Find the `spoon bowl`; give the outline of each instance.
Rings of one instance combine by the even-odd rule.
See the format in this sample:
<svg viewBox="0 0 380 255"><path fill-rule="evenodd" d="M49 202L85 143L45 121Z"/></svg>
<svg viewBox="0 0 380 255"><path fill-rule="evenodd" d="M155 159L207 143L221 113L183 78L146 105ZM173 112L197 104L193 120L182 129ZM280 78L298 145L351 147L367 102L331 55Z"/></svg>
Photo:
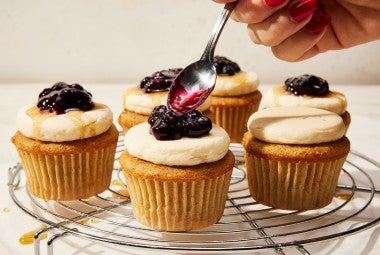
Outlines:
<svg viewBox="0 0 380 255"><path fill-rule="evenodd" d="M217 77L216 69L212 62L205 60L200 60L195 62L188 66L179 73L174 80L168 94L168 104L169 108L181 114L184 114L194 109L195 109L205 101L212 91Z"/></svg>
<svg viewBox="0 0 380 255"><path fill-rule="evenodd" d="M169 90L167 102L168 108L169 108L180 114L185 114L191 110L195 109L205 101L212 91L215 85L217 75L215 66L213 65L214 51L218 40L222 30L237 2L237 1L226 4L213 29L211 36L202 56L199 61L194 62L182 70L173 81Z"/></svg>

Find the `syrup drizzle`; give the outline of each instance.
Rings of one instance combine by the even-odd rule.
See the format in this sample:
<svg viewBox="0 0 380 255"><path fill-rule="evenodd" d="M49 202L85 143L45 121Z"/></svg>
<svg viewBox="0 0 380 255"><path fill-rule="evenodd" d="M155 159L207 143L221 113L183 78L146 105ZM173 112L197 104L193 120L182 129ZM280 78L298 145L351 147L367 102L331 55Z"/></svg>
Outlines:
<svg viewBox="0 0 380 255"><path fill-rule="evenodd" d="M28 245L34 243L34 238L35 234L41 230L46 228L46 226L41 226L41 227L37 229L26 233L19 238L19 243L23 245ZM42 240L46 238L47 237L47 233L42 233L44 234L39 235L39 240Z"/></svg>
<svg viewBox="0 0 380 255"><path fill-rule="evenodd" d="M112 198L119 199L121 199L130 198L130 194L128 189L126 188L122 188L116 191L118 193L112 193Z"/></svg>
<svg viewBox="0 0 380 255"><path fill-rule="evenodd" d="M96 130L95 125L96 120L91 118L85 111L75 110L67 111L66 115L70 120L80 131L80 138L83 139L88 131L91 136L96 136ZM26 114L32 118L33 124L33 134L36 139L41 139L41 128L44 121L52 117L57 115L53 112L41 112L39 108L35 106L33 106L26 111ZM93 109L97 109L105 107L101 104L95 104Z"/></svg>
<svg viewBox="0 0 380 255"><path fill-rule="evenodd" d="M125 186L124 188L124 184L118 179L113 179L111 183L112 185L121 187L123 187L115 191L118 193L112 193L112 198L119 199L131 198L130 197L129 191Z"/></svg>
<svg viewBox="0 0 380 255"><path fill-rule="evenodd" d="M335 197L339 199L347 201L349 198L350 200L351 194L347 193L343 193L341 194L336 194Z"/></svg>

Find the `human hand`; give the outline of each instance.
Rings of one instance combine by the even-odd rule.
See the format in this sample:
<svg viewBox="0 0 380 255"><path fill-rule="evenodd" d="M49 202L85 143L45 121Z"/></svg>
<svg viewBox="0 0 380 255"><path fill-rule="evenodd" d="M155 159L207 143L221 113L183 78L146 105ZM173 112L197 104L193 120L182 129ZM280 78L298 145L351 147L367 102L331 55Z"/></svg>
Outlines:
<svg viewBox="0 0 380 255"><path fill-rule="evenodd" d="M271 47L274 55L280 59L291 62L300 61L310 58L320 53L330 50L337 50L347 48L374 40L380 39L380 1L366 0L276 0L240 0L232 13L231 18L239 22L248 24L248 33L251 39L255 43ZM214 2L221 3L233 2L235 0L213 0Z"/></svg>

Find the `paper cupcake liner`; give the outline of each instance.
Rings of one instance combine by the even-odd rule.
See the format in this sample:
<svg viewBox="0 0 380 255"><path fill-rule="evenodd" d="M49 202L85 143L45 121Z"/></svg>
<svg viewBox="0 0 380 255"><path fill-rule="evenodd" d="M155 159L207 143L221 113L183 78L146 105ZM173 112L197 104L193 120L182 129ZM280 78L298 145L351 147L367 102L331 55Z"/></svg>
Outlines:
<svg viewBox="0 0 380 255"><path fill-rule="evenodd" d="M20 158L26 175L27 183L30 193L45 200L74 200L82 198L87 198L102 192L109 187L111 180L115 154L116 144L95 151L63 155L55 155L37 154L23 151L18 148L18 153Z"/></svg>
<svg viewBox="0 0 380 255"><path fill-rule="evenodd" d="M297 210L304 210L320 208L329 204L332 200L334 196L339 176L347 155L339 159L323 162L305 162L291 163L264 159L251 155L246 155L247 177L251 196L258 202L278 209Z"/></svg>
<svg viewBox="0 0 380 255"><path fill-rule="evenodd" d="M136 177L125 173L127 184L131 198L134 216L138 222L157 230L172 231L188 231L205 227L210 226L219 221L223 214L232 171L232 170L214 179L188 182L176 182L160 181Z"/></svg>
<svg viewBox="0 0 380 255"><path fill-rule="evenodd" d="M230 136L231 142L236 143L241 143L243 135L247 130L247 121L251 114L258 110L259 103L255 104L252 104L240 106L233 107L229 106L210 106L210 109L214 112L215 116L215 123L225 129Z"/></svg>

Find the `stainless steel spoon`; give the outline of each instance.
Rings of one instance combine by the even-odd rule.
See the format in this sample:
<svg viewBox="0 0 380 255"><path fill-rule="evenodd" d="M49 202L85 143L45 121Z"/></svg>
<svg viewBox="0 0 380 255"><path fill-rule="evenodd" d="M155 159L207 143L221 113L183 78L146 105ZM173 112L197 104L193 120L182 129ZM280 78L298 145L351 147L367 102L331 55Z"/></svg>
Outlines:
<svg viewBox="0 0 380 255"><path fill-rule="evenodd" d="M214 52L219 37L231 13L238 1L225 4L223 11L220 15L212 31L211 36L200 60L193 63L188 66L181 71L172 82L168 95L167 104L169 108L180 114L184 114L196 108L205 101L212 91L215 85L217 75L215 67L213 64Z"/></svg>

